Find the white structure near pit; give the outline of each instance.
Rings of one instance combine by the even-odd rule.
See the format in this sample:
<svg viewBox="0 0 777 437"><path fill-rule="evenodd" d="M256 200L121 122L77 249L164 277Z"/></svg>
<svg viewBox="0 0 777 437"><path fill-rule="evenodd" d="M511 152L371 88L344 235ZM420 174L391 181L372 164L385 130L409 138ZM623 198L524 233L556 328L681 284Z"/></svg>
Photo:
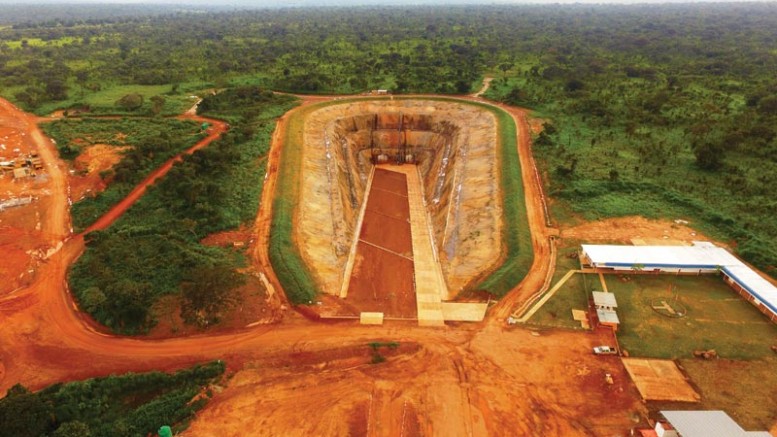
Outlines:
<svg viewBox="0 0 777 437"><path fill-rule="evenodd" d="M771 437L771 433L764 431L746 431L741 427L724 411L717 410L713 411L660 411L671 425L668 427L661 422L657 423L653 431L657 437Z"/></svg>
<svg viewBox="0 0 777 437"><path fill-rule="evenodd" d="M582 245L582 252L580 258L583 267L591 267L601 271L641 273L703 274L721 273L728 284L736 291L755 306L772 321L777 321L777 288L729 252L709 242L693 242L692 246L633 246L611 245Z"/></svg>
<svg viewBox="0 0 777 437"><path fill-rule="evenodd" d="M600 291L593 291L592 295L598 319L601 325L608 326L616 331L620 323L616 310L618 305L614 294Z"/></svg>

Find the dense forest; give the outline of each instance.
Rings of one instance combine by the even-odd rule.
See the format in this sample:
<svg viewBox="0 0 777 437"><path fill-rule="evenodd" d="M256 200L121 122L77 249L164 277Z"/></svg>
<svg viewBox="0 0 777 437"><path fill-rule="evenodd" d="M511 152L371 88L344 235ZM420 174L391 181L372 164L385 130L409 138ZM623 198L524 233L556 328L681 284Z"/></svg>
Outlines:
<svg viewBox="0 0 777 437"><path fill-rule="evenodd" d="M744 258L773 274L777 261L777 218L777 202L771 188L777 185L777 24L777 3L731 4L488 6L278 9L274 10L208 11L173 9L84 18L42 13L33 18L17 14L0 29L0 83L3 95L40 114L58 107L76 107L118 87L169 86L170 98L186 89L248 85L305 93L356 93L375 88L387 88L396 93L423 92L453 94L470 92L487 73L497 78L488 97L533 109L545 121L546 131L536 138L535 147L555 201L554 218L559 221L634 214L689 219L706 232L733 243Z"/></svg>
<svg viewBox="0 0 777 437"><path fill-rule="evenodd" d="M0 399L0 437L91 437L122 437L155 435L160 426L173 426L175 431L185 429L193 415L204 406L212 394L208 386L218 381L227 368L221 360L202 364L170 374L159 372L118 375L65 383L58 383L34 393L18 384L10 388L4 398Z"/></svg>

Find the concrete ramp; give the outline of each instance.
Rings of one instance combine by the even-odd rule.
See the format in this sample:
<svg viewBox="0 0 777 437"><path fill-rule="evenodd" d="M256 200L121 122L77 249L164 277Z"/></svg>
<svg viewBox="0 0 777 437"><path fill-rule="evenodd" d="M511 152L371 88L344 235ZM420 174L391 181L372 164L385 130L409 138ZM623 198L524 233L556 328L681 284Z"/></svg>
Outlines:
<svg viewBox="0 0 777 437"><path fill-rule="evenodd" d="M445 321L455 321L478 322L484 319L488 304L486 303L452 303L444 302L442 305L442 312Z"/></svg>
<svg viewBox="0 0 777 437"><path fill-rule="evenodd" d="M360 324L365 325L382 325L384 320L384 313L380 312L360 312Z"/></svg>
<svg viewBox="0 0 777 437"><path fill-rule="evenodd" d="M405 165L407 166L388 166L390 170L403 173L407 176L408 199L410 211L411 233L413 252L416 297L418 322L420 326L444 326L442 303L443 296L447 296L447 289L433 244L430 222L421 191L421 180L416 166Z"/></svg>

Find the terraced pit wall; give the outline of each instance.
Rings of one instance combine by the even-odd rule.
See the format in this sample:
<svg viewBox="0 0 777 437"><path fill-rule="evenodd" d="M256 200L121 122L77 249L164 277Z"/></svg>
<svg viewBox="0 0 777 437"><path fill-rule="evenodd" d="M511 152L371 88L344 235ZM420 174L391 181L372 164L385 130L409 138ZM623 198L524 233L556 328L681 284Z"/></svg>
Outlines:
<svg viewBox="0 0 777 437"><path fill-rule="evenodd" d="M364 196L374 154L384 154L391 163L398 154L411 155L421 175L426 206L432 222L434 242L449 290L454 294L464 287L472 278L492 268L499 262L502 251L502 216L497 156L496 121L491 113L474 106L449 102L413 100L383 101L361 101L325 107L310 114L305 123L301 199L295 235L302 255L323 291L337 295L343 279L343 270L353 242L354 231Z"/></svg>

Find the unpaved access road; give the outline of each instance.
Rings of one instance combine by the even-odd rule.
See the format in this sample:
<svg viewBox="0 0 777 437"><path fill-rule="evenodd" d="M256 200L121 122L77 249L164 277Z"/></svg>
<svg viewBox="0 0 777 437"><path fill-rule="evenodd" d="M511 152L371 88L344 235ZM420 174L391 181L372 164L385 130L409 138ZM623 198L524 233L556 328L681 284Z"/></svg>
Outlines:
<svg viewBox="0 0 777 437"><path fill-rule="evenodd" d="M318 435L341 435L343 423L358 433L369 435L423 434L448 435L520 434L525 435L587 435L604 432L610 434L625 430L644 412L618 361L592 356L590 347L608 339L598 333L550 332L536 336L525 330L511 330L495 322L433 329L398 323L377 327L362 327L352 324L316 324L294 316L279 325L261 326L226 334L159 340L148 340L107 335L75 309L66 286L66 270L83 251L83 236L74 236L40 267L40 272L30 286L13 296L0 298L0 394L18 382L35 389L57 382L130 371L171 370L210 359L225 359L236 381L218 395L194 425L190 435L245 435L242 425L260 424L256 435L302 435L306 429ZM278 123L268 163L268 174L257 224L256 256L274 285L278 286L266 256L272 201L286 124L284 116ZM415 350L392 357L383 365L355 364L343 367L336 353L332 359L329 352L348 346L356 348L379 338L417 346ZM497 319L505 316L524 296L531 295L549 260L541 252L534 257L537 268L493 311ZM526 193L535 242L535 251L547 242L541 203L527 187ZM50 209L50 218L66 236L68 227L66 187L63 177L58 202L62 210ZM523 153L528 149L528 132L520 110L511 113L519 123L520 148L525 181L534 177ZM25 121L31 117L3 103L4 111ZM47 164L60 165L48 141L49 155L41 154ZM611 387L603 382L603 372L615 374L617 384ZM266 390L272 403L267 410L257 408ZM211 417L227 423L217 431L208 428ZM101 226L108 226L123 210L118 208ZM303 102L324 101L328 98L315 97ZM298 408L303 401L312 408ZM305 357L316 362L307 366Z"/></svg>

